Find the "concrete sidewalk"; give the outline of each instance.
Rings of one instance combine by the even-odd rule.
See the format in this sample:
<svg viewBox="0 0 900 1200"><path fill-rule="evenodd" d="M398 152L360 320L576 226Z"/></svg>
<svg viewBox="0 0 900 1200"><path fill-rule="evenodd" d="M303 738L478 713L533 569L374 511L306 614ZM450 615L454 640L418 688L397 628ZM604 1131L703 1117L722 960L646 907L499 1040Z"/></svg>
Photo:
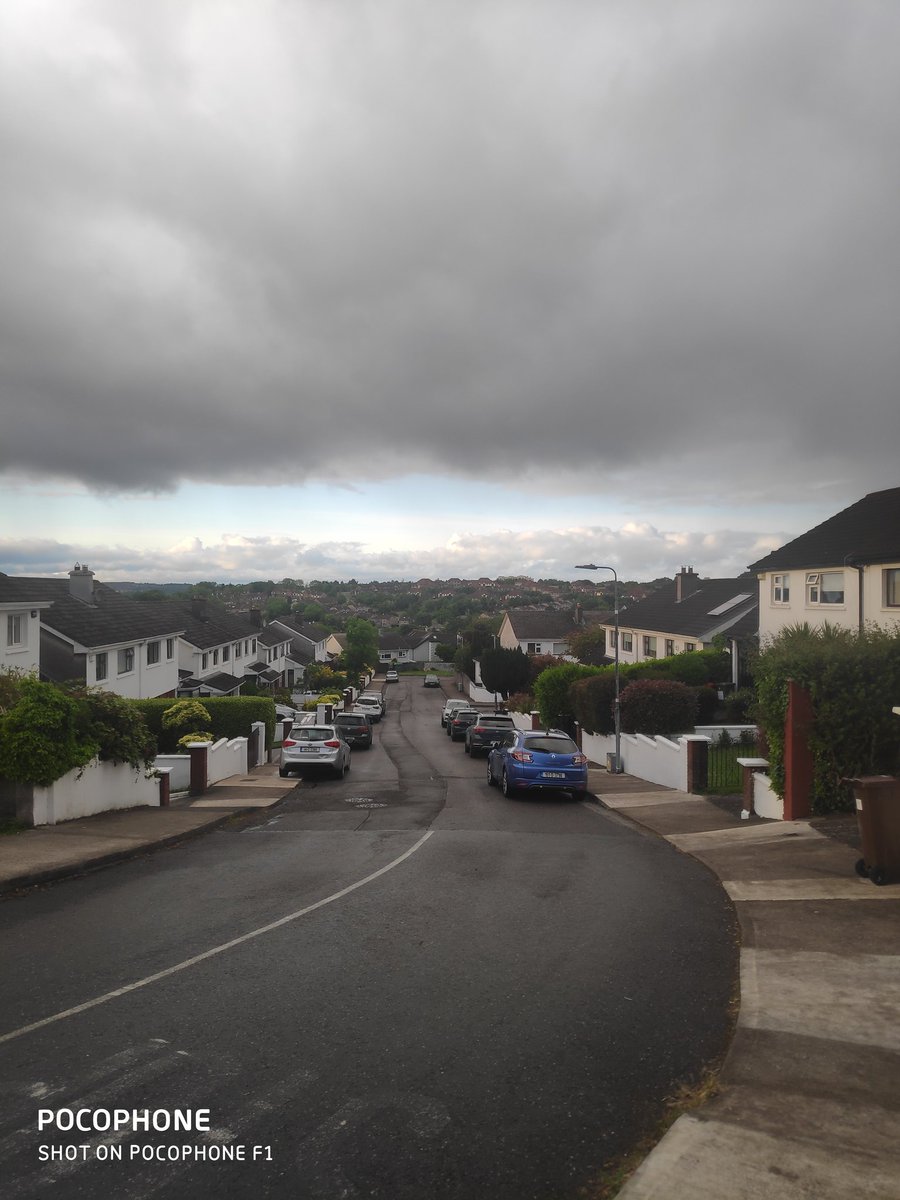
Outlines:
<svg viewBox="0 0 900 1200"><path fill-rule="evenodd" d="M833 820L839 836L826 836L829 820L786 822L739 819L739 801L732 807L600 770L590 772L590 787L601 803L707 864L735 903L742 933L739 1016L716 1096L699 1109L679 1117L619 1193L621 1200L845 1200L851 1197L899 1200L900 1191L900 883L879 888L856 875L854 865L859 856L845 818Z"/></svg>
<svg viewBox="0 0 900 1200"><path fill-rule="evenodd" d="M145 807L114 811L28 830L0 838L0 894L85 873L213 829L241 813L273 806L297 786L297 781L280 779L277 765L267 764L252 769L247 775L232 777L212 786L205 795L196 799L175 799L168 808Z"/></svg>

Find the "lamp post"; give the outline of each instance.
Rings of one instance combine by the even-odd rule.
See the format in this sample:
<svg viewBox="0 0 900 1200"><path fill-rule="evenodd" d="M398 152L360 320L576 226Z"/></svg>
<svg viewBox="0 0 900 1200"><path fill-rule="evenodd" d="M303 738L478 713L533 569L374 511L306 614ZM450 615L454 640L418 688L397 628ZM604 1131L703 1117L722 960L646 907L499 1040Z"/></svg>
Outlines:
<svg viewBox="0 0 900 1200"><path fill-rule="evenodd" d="M620 700L619 655L620 651L619 642L619 611L618 578L616 570L610 566L591 564L577 564L575 569L582 570L607 570L612 573L614 580L614 595L615 685L614 708L615 752L615 773L619 773L621 769L620 746Z"/></svg>

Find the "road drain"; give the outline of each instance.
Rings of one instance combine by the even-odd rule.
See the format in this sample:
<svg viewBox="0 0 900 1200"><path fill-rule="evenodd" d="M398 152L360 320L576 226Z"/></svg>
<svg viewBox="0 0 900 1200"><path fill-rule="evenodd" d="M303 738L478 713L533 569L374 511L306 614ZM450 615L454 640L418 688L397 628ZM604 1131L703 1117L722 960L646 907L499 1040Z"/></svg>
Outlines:
<svg viewBox="0 0 900 1200"><path fill-rule="evenodd" d="M351 804L358 808L366 808L371 809L387 807L387 804L367 797L348 797L343 799L345 803Z"/></svg>

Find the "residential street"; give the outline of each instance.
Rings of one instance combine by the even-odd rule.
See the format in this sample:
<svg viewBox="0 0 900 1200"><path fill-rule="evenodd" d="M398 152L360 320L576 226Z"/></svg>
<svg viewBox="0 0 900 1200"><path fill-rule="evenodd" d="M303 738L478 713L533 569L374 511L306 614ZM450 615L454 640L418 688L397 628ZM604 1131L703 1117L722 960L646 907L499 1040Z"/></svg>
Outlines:
<svg viewBox="0 0 900 1200"><path fill-rule="evenodd" d="M370 751L356 751L347 777L304 782L274 811L245 818L198 840L89 876L8 899L0 907L0 960L19 966L0 978L0 1063L4 1105L0 1141L4 1197L102 1197L290 1197L294 1200L573 1197L656 1122L666 1099L724 1050L738 961L733 913L718 882L702 865L600 808L555 794L509 800L485 785L485 759L472 760L439 727L444 694L411 679L387 688L388 709ZM210 1110L210 1131L38 1131L38 1109ZM41 1162L39 1146L87 1146L86 1160ZM196 1149L245 1146L245 1161L195 1161ZM183 1161L131 1159L134 1146L186 1149Z"/></svg>

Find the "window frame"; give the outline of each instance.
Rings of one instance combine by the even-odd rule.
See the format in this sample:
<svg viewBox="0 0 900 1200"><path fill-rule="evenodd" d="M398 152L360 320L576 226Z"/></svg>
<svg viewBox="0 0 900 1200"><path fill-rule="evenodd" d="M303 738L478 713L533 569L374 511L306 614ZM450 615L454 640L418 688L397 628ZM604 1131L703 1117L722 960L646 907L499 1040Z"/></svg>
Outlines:
<svg viewBox="0 0 900 1200"><path fill-rule="evenodd" d="M120 648L117 652L117 675L121 676L133 673L135 668L135 650L134 646Z"/></svg>
<svg viewBox="0 0 900 1200"><path fill-rule="evenodd" d="M23 649L27 644L27 617L25 613L7 613L7 620L6 647L11 650Z"/></svg>
<svg viewBox="0 0 900 1200"><path fill-rule="evenodd" d="M656 635L642 635L642 652L644 659L656 659L658 656L658 641Z"/></svg>
<svg viewBox="0 0 900 1200"><path fill-rule="evenodd" d="M833 570L831 571L811 571L806 573L806 602L808 607L822 607L831 608L846 606L846 593L844 585L844 570ZM840 579L841 585L839 593L840 599L825 599L826 589L824 585L827 577ZM830 587L827 591L828 594L834 593L838 590Z"/></svg>
<svg viewBox="0 0 900 1200"><path fill-rule="evenodd" d="M890 609L900 608L900 567L882 568L882 607ZM891 601L890 597L892 593L896 598Z"/></svg>
<svg viewBox="0 0 900 1200"><path fill-rule="evenodd" d="M108 652L96 652L94 658L94 677L96 682L106 681L108 677L109 664L108 663Z"/></svg>
<svg viewBox="0 0 900 1200"><path fill-rule="evenodd" d="M148 667L152 666L159 665L161 661L161 643L158 639L153 641L147 642L146 647L146 662Z"/></svg>
<svg viewBox="0 0 900 1200"><path fill-rule="evenodd" d="M629 632L621 632L621 643L620 650L623 652L633 652L633 634Z"/></svg>
<svg viewBox="0 0 900 1200"><path fill-rule="evenodd" d="M790 602L790 573L774 573L771 579L770 602L773 606L787 606Z"/></svg>

